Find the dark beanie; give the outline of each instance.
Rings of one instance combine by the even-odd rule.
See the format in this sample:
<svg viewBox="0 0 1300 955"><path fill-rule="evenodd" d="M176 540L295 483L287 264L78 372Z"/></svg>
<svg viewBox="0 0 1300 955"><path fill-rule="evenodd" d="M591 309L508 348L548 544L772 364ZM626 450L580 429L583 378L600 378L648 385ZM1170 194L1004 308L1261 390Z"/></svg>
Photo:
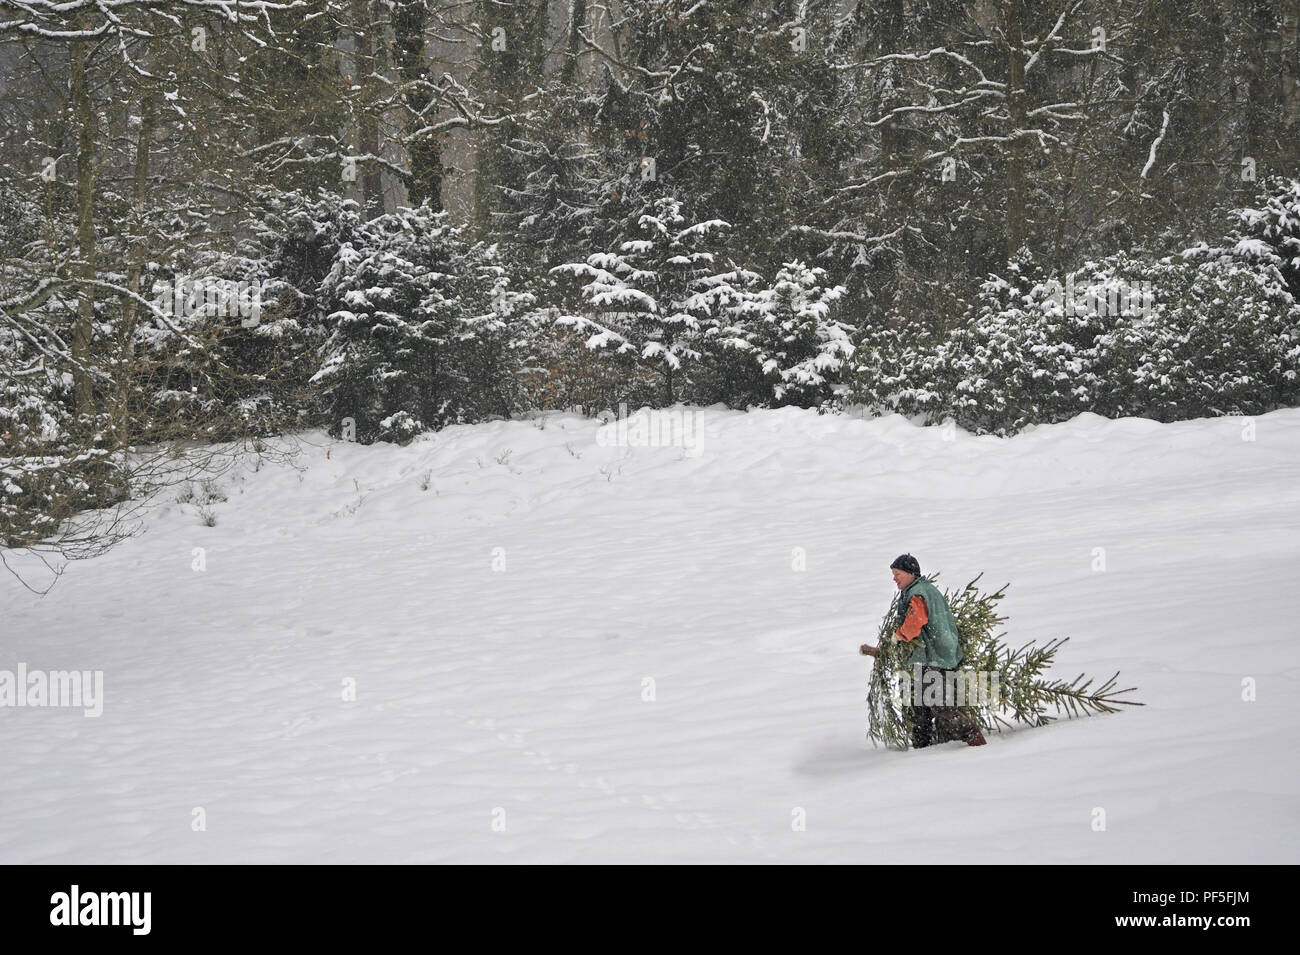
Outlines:
<svg viewBox="0 0 1300 955"><path fill-rule="evenodd" d="M921 575L919 564L916 558L910 554L903 554L896 558L890 565L890 569L899 569L918 577Z"/></svg>

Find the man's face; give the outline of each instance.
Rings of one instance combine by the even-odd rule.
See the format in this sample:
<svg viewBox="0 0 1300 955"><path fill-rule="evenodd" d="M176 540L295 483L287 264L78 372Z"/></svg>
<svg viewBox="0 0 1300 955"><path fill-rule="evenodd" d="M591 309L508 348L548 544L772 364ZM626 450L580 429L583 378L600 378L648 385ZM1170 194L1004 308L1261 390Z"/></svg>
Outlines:
<svg viewBox="0 0 1300 955"><path fill-rule="evenodd" d="M891 568L892 575L897 587L900 591L905 589L912 582L917 578L912 574L897 568Z"/></svg>

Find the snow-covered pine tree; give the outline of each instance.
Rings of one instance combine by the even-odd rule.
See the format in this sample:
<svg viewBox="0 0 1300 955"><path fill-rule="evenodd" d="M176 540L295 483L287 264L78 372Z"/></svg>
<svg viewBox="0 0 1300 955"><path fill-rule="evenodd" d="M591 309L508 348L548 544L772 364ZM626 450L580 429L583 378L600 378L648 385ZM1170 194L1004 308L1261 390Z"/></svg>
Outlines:
<svg viewBox="0 0 1300 955"><path fill-rule="evenodd" d="M1141 272L1153 286L1153 313L1123 325L1116 337L1125 339L1124 347L1109 346L1102 377L1115 383L1119 412L1166 421L1222 415L1254 415L1295 404L1300 395L1300 309L1277 265L1252 255L1244 256L1233 249L1197 247L1143 266Z"/></svg>
<svg viewBox="0 0 1300 955"><path fill-rule="evenodd" d="M895 395L899 412L923 414L933 424L950 416L960 425L978 433L1011 433L1031 423L1068 417L1086 407L1077 390L1080 376L1086 374L1087 330L1069 327L1092 320L1086 309L1067 317L1031 257L1024 253L1001 274L987 277L964 319L939 341L913 341L906 326L900 329L893 345L901 354L901 387Z"/></svg>
<svg viewBox="0 0 1300 955"><path fill-rule="evenodd" d="M495 417L504 417L531 407L523 379L543 319L536 308L536 297L519 277L523 271L517 262L512 262L507 251L494 244L476 243L467 250L465 281L472 291L465 299L473 308L462 320L464 328L459 360L451 373L461 396L460 403L466 420L479 421Z"/></svg>
<svg viewBox="0 0 1300 955"><path fill-rule="evenodd" d="M598 154L573 131L571 90L552 90L535 110L520 119L519 134L504 145L514 167L523 171L520 185L504 184L499 187L502 194L493 226L495 234L533 262L541 271L569 261L594 248L603 247L601 241L614 231L615 224L597 215L600 206L609 202L609 190L602 177Z"/></svg>
<svg viewBox="0 0 1300 955"><path fill-rule="evenodd" d="M921 336L919 347L905 335L879 336L856 392L865 399L938 422L948 417L976 433L1011 434L1031 424L1064 421L1085 410L1112 417L1139 416L1164 421L1228 414L1260 414L1300 399L1300 312L1285 270L1294 259L1285 186L1273 211L1238 212L1238 219L1258 234L1237 230L1220 245L1201 244L1160 260L1120 252L1088 263L1058 279L1048 277L1025 255L985 281L962 322L937 339Z"/></svg>
<svg viewBox="0 0 1300 955"><path fill-rule="evenodd" d="M681 398L692 368L702 357L701 349L707 331L738 294L731 283L737 272L720 268L717 260L718 240L729 224L717 219L688 224L676 199L667 197L655 201L653 213L640 216L637 237L621 243L616 251L590 255L586 261L556 266L551 272L583 278L582 294L588 305L587 313L559 315L558 323L587 335L586 346L593 350L611 349L615 355L655 368L663 383L662 401L668 406Z"/></svg>
<svg viewBox="0 0 1300 955"><path fill-rule="evenodd" d="M1277 269L1294 299L1300 303L1300 179L1277 176L1261 181L1258 200L1252 205L1234 210L1232 214L1235 226L1229 237L1234 253L1243 259L1271 266Z"/></svg>
<svg viewBox="0 0 1300 955"><path fill-rule="evenodd" d="M749 375L747 383L734 382L731 398L747 398L759 404L814 406L829 397L855 347L850 342L850 327L834 318L833 312L847 289L828 283L825 270L796 261L785 264L769 286L757 289L742 286L728 312L731 321L718 332L715 348L739 351Z"/></svg>
<svg viewBox="0 0 1300 955"><path fill-rule="evenodd" d="M512 140L520 165L528 170L524 186L512 185L510 225L520 213L547 222L553 211L545 202L551 188L583 216L566 224L580 227L593 243L551 264L571 262L635 236L639 215L654 214L654 201L668 194L677 198L689 221L720 219L732 224L733 242L744 261L774 268L790 256L779 248L794 219L789 211L808 190L811 143L834 144L838 137L824 122L841 104L823 100L818 89L840 75L826 60L827 40L842 5L838 0L817 0L796 4L746 0L732 3L684 3L679 0L628 0L612 18L601 6L573 2L567 27L569 51L553 74L533 80L540 91L530 94L528 116Z"/></svg>
<svg viewBox="0 0 1300 955"><path fill-rule="evenodd" d="M331 327L320 367L311 380L320 387L332 430L339 431L345 418L354 420L358 441L406 441L423 430L509 411L502 398L502 379L514 373L503 361L515 351L515 320L531 300L513 290L494 248L469 244L442 212L435 213L426 205L359 222L351 239L341 245L320 290Z"/></svg>

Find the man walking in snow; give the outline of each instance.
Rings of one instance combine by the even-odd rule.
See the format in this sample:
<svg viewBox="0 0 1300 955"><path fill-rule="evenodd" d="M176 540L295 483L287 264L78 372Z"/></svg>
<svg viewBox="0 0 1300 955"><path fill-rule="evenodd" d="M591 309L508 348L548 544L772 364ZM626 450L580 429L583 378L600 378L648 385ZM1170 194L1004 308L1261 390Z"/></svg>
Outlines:
<svg viewBox="0 0 1300 955"><path fill-rule="evenodd" d="M912 746L917 748L960 739L972 746L984 745L986 741L980 729L967 717L950 697L955 683L955 671L962 661L956 623L941 592L921 574L918 560L908 553L897 557L890 566L893 578L900 593L896 609L896 628L890 639L892 644L905 643L910 645L902 660L904 667L920 666L922 675L920 683L912 682L912 702L905 707L912 730ZM943 705L918 705L922 685L931 685L937 678L943 688ZM859 651L864 654L877 657L879 648L864 644Z"/></svg>

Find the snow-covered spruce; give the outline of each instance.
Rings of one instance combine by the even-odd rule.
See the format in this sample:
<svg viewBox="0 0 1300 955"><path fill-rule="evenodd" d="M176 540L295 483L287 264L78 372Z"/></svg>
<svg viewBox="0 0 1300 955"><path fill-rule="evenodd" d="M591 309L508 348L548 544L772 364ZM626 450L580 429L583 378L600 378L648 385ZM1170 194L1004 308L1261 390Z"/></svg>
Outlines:
<svg viewBox="0 0 1300 955"><path fill-rule="evenodd" d="M1109 417L1138 416L1164 421L1216 415L1253 415L1300 402L1300 182L1273 179L1259 209L1237 210L1234 229L1217 245L1201 243L1156 260L1121 252L1053 277L1027 254L984 282L962 320L946 333L930 334L922 326L867 331L861 342L853 399L919 416L933 424L948 419L979 433L1011 434L1031 424L1062 421L1086 410Z"/></svg>
<svg viewBox="0 0 1300 955"><path fill-rule="evenodd" d="M524 345L516 333L531 297L512 289L494 247L468 243L460 230L426 205L357 223L350 239L341 244L320 287L330 333L322 351L323 359L311 382L319 387L337 433L350 418L358 441L406 440L422 430L464 420L479 420L491 414L506 415L512 410L505 388L516 376L512 362Z"/></svg>

